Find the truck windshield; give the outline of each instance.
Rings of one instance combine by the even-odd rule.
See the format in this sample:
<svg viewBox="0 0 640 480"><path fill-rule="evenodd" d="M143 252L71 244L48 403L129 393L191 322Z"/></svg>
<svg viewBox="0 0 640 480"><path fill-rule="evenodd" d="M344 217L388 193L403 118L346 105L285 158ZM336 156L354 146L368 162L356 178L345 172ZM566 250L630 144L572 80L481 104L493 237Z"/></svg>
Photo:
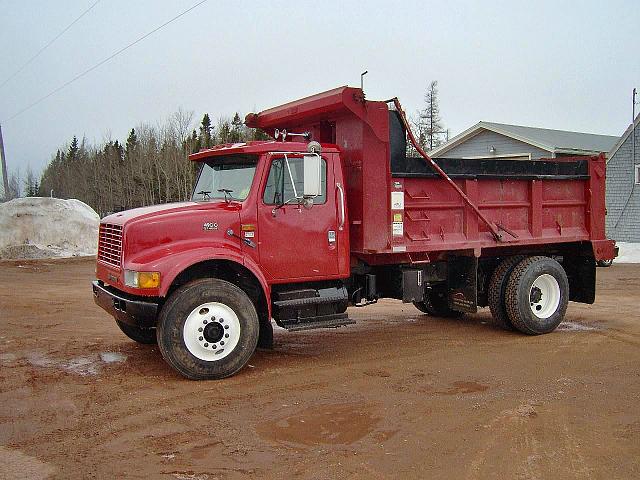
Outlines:
<svg viewBox="0 0 640 480"><path fill-rule="evenodd" d="M216 157L203 162L192 197L192 201L205 201L213 199L229 199L242 201L246 199L250 191L257 164L257 156L247 155L236 155L227 157Z"/></svg>

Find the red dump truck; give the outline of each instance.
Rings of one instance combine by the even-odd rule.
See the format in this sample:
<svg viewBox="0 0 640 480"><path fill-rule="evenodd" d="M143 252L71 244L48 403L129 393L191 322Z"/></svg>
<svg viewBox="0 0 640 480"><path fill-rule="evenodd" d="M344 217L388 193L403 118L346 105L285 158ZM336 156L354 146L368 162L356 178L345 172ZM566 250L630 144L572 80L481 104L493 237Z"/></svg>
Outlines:
<svg viewBox="0 0 640 480"><path fill-rule="evenodd" d="M596 261L615 257L617 247L605 235L605 156L556 158L536 161L508 160L431 159L416 145L420 158L407 157L407 140L416 144L398 100L368 101L360 88L342 87L247 116L246 125L266 131L275 140L220 145L189 156L201 166L191 201L136 209L111 215L101 220L94 296L96 303L112 315L125 335L141 343L157 343L165 360L177 371L190 379L220 379L236 373L247 363L257 346L270 347L273 340L272 321L289 331L350 325L346 307L369 305L384 297L410 302L427 315L453 317L488 306L498 326L534 335L552 332L563 319L569 301L594 303Z"/></svg>

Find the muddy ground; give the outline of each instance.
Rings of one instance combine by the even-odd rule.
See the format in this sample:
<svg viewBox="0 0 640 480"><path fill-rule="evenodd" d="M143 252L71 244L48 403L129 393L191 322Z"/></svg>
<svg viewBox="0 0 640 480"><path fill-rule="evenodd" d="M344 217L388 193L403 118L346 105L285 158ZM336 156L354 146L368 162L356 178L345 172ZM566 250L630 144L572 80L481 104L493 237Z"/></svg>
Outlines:
<svg viewBox="0 0 640 480"><path fill-rule="evenodd" d="M276 350L257 352L243 372L225 381L195 382L182 379L163 362L156 347L140 346L124 337L109 316L93 304L90 286L94 268L92 260L0 262L0 478L157 478L180 479L294 478L382 479L386 478L473 479L507 478L620 479L640 478L640 265L620 265L598 270L599 295L595 306L570 304L565 323L553 334L533 338L492 328L487 310L462 320L429 319L411 306L392 301L349 312L359 323L340 329L292 333L276 330Z"/></svg>

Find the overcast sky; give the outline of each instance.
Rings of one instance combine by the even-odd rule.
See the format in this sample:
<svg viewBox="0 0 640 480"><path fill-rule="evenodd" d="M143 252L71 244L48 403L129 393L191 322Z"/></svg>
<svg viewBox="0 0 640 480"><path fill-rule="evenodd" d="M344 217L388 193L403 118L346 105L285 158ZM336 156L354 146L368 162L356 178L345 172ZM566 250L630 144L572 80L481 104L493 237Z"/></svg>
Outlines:
<svg viewBox="0 0 640 480"><path fill-rule="evenodd" d="M631 121L631 90L640 86L640 4L639 0L579 1L406 1L398 2L300 1L209 1L15 119L5 121L15 113L124 46L194 4L198 0L103 0L13 80L0 89L0 114L9 171L31 167L39 172L59 147L76 135L97 143L108 137L124 139L132 125L162 121L179 108L194 111L197 122L205 111L214 116L259 110L344 84L359 85L359 74L366 69L365 90L369 99L387 99L397 95L409 113L420 107L428 81L439 81L441 116L453 136L481 120L614 135L621 135ZM0 83L84 11L96 0L0 0Z"/></svg>

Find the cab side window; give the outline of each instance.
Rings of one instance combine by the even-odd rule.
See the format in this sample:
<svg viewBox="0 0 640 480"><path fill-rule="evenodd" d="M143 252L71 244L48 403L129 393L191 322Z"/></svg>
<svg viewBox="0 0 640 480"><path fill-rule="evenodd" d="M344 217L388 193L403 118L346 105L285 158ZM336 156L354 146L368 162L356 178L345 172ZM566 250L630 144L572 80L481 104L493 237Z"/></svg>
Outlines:
<svg viewBox="0 0 640 480"><path fill-rule="evenodd" d="M287 158L288 160L291 176L284 158L277 158L273 160L271 166L264 191L263 199L265 204L272 205L279 205L285 203L295 203L295 193L301 196L303 191L304 175L303 167L304 161L302 157ZM327 166L326 161L322 158L321 177L321 195L314 198L314 204L322 204L326 203L326 180ZM293 185L290 178L293 178Z"/></svg>

